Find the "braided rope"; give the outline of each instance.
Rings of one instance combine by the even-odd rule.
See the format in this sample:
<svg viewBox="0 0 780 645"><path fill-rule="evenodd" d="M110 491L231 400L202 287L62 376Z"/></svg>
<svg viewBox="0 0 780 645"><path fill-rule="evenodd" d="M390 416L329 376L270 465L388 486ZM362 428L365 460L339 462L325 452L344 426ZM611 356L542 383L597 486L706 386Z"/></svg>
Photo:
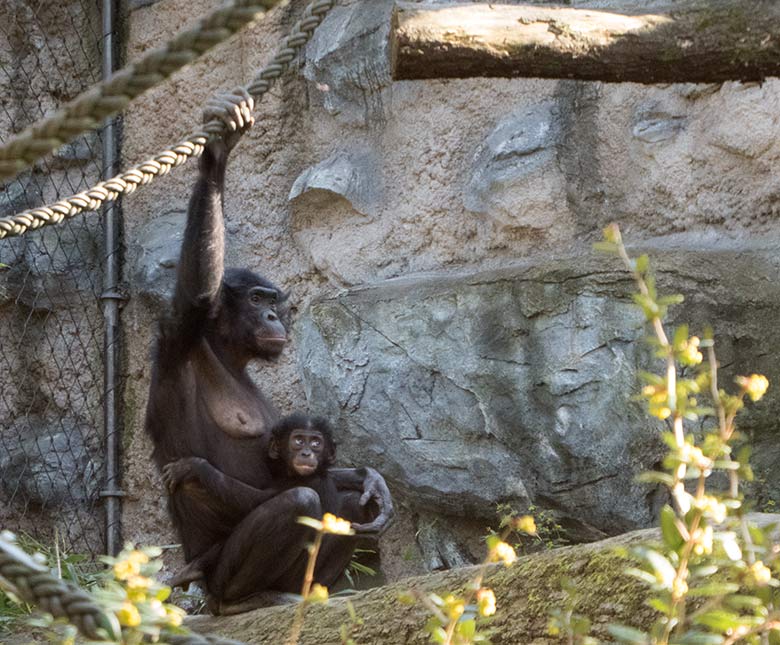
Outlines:
<svg viewBox="0 0 780 645"><path fill-rule="evenodd" d="M194 27L179 34L164 46L145 55L136 63L129 65L104 82L85 91L51 116L34 124L0 146L0 179L13 176L41 157L51 152L82 132L98 127L104 119L122 110L135 98L194 60L275 5L278 0L234 0L232 4L221 7L197 23Z"/></svg>
<svg viewBox="0 0 780 645"><path fill-rule="evenodd" d="M50 205L30 209L15 215L0 218L0 239L21 235L30 230L53 224L57 224L82 212L97 210L104 202L116 200L121 194L130 194L140 185L148 184L157 177L168 173L171 168L182 164L192 157L199 157L209 136L223 136L226 127L222 121L212 120L182 141L151 158L108 180L99 183L89 190L76 194ZM294 26L269 64L264 67L245 88L255 99L259 99L272 88L275 82L284 72L303 46L309 41L314 31L334 4L336 0L314 0L306 8L302 17Z"/></svg>
<svg viewBox="0 0 780 645"><path fill-rule="evenodd" d="M56 618L64 618L77 627L84 636L94 640L102 640L107 636L115 640L121 639L121 629L116 617L103 611L91 598L88 594L74 585L54 577L45 567L15 545L10 534L6 533L0 536L0 588L6 588L26 602L33 604Z"/></svg>
<svg viewBox="0 0 780 645"><path fill-rule="evenodd" d="M18 547L12 534L4 531L0 536L0 589L4 589L57 618L63 618L75 626L82 635L92 640L103 641L107 638L115 642L121 642L122 637L121 628L115 616L111 612L106 612L84 591L73 584L55 577L44 566ZM163 641L172 645L244 645L240 642L209 635L204 636L194 633L177 633L163 631Z"/></svg>

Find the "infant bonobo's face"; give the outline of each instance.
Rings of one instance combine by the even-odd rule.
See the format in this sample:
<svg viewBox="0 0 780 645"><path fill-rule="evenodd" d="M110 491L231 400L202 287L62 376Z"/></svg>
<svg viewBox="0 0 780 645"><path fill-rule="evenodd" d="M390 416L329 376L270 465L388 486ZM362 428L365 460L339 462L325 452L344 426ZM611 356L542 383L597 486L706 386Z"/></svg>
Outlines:
<svg viewBox="0 0 780 645"><path fill-rule="evenodd" d="M288 474L306 477L314 474L322 462L323 456L324 439L322 433L316 430L294 429L290 434L287 447L288 459Z"/></svg>

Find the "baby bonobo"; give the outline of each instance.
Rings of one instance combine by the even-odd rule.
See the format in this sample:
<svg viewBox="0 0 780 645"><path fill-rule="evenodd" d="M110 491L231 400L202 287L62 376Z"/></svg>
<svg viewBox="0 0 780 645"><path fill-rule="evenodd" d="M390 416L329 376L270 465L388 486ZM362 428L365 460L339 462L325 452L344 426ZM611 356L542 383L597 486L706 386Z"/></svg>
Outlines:
<svg viewBox="0 0 780 645"><path fill-rule="evenodd" d="M286 490L298 487L311 488L319 494L321 513L339 514L339 497L335 482L328 472L335 459L335 445L332 428L324 418L295 413L283 418L272 427L267 452L272 475L271 488L258 489L228 477L216 469L205 459L193 457L181 459L163 467L163 481L171 494L180 486L188 486L194 494L199 491L217 497L225 504L227 512L234 513L239 517L244 516L256 506ZM171 586L187 587L188 583L202 579L222 549L223 544L219 543L188 563L170 582Z"/></svg>
<svg viewBox="0 0 780 645"><path fill-rule="evenodd" d="M332 428L325 418L317 417L313 418L303 413L295 413L280 420L271 430L271 439L268 450L269 462L274 478L273 482L281 491L300 486L312 488L319 494L322 512L338 514L338 497L335 483L326 470L335 462L335 445Z"/></svg>

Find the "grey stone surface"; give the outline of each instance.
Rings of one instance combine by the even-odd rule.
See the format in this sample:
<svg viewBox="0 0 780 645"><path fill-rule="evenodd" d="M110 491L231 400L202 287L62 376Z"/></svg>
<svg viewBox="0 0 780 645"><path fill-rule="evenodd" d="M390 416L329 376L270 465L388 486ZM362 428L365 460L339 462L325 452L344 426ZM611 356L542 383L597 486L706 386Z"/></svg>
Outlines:
<svg viewBox="0 0 780 645"><path fill-rule="evenodd" d="M684 115L668 113L653 106L642 106L638 111L632 131L634 137L646 143L659 143L673 138L685 127L687 119Z"/></svg>
<svg viewBox="0 0 780 645"><path fill-rule="evenodd" d="M321 97L325 110L331 115L346 123L369 125L385 122L391 83L390 67L389 34L393 2L389 0L368 0L345 7L336 6L315 33L306 50L305 77L313 82L312 95Z"/></svg>
<svg viewBox="0 0 780 645"><path fill-rule="evenodd" d="M186 220L186 211L171 211L149 221L139 232L137 240L132 249L132 261L133 289L153 304L160 305L172 297L177 267Z"/></svg>
<svg viewBox="0 0 780 645"><path fill-rule="evenodd" d="M364 215L376 215L381 195L381 174L378 161L372 152L366 151L341 151L336 153L300 174L293 184L289 196L290 201L298 199L313 191L325 191L345 198L356 211Z"/></svg>
<svg viewBox="0 0 780 645"><path fill-rule="evenodd" d="M30 504L34 506L53 508L70 505L95 497L99 486L100 466L95 446L89 446L84 438L92 435L87 426L70 418L52 419L31 416L5 429L0 437L0 481L5 503Z"/></svg>
<svg viewBox="0 0 780 645"><path fill-rule="evenodd" d="M342 455L357 463L373 464L418 508L464 516L491 516L499 502L520 508L532 504L554 511L574 535L614 533L653 523L661 499L649 486L635 482L637 472L654 467L663 453L657 428L632 398L637 389L636 371L652 362L644 342L641 316L627 298L631 285L614 260L586 255L474 274L395 280L314 303L300 324L300 358L307 397L316 410L337 421ZM778 274L777 244L764 247L690 250L695 241L687 240L687 250L671 250L664 245L651 247L660 268L661 284L685 292L690 301L684 313L694 330L715 319L720 358L725 366L724 383L743 365L776 379L779 370L759 347L780 344L775 322L780 312L780 287L768 277ZM778 459L778 449L764 442L774 431L780 398L773 396L746 416L746 425L754 429L756 442ZM776 491L780 477L770 468L764 469Z"/></svg>
<svg viewBox="0 0 780 645"><path fill-rule="evenodd" d="M560 139L561 127L556 101L544 101L521 109L503 118L487 137L476 153L471 177L465 192L464 207L474 212L492 215L502 222L543 229L553 225L550 218L529 217L529 206L534 205L538 211L538 201L529 194L529 184L535 184L537 188L549 182L550 177L555 178L556 146Z"/></svg>

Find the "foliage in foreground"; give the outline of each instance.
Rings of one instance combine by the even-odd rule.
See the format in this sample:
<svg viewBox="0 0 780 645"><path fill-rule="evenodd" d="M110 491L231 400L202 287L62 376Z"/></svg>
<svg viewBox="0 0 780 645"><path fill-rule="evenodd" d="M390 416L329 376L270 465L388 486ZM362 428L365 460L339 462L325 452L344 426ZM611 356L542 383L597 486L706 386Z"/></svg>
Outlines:
<svg viewBox="0 0 780 645"><path fill-rule="evenodd" d="M776 525L759 527L747 521L740 480L752 480L748 446L741 446L734 419L747 400L759 401L767 390L768 380L762 375L737 376L732 394L719 387L715 345L711 331L705 330L702 338L690 335L687 325L679 326L669 338L663 324L668 307L682 302L682 296L658 296L648 257L629 258L617 226L613 224L605 230L605 241L598 246L602 250L618 255L634 276L639 291L633 297L651 327L656 355L663 362L660 374L642 373L645 384L641 392L649 414L669 424L664 439L669 448L661 471L642 474L642 480L667 487L671 502L662 509L660 518L662 544L635 548L631 553L637 564L626 572L646 583L650 591L648 603L659 615L648 631L624 625L610 625L609 632L619 642L634 645L731 645L738 642L766 645L780 643L780 613L778 609L780 564ZM594 643L587 635L591 623L574 612L575 598L571 596L565 609L554 612L550 622L550 633L563 635L569 643ZM718 479L726 485L713 485L713 475L723 472ZM697 431L686 430L695 423Z"/></svg>

